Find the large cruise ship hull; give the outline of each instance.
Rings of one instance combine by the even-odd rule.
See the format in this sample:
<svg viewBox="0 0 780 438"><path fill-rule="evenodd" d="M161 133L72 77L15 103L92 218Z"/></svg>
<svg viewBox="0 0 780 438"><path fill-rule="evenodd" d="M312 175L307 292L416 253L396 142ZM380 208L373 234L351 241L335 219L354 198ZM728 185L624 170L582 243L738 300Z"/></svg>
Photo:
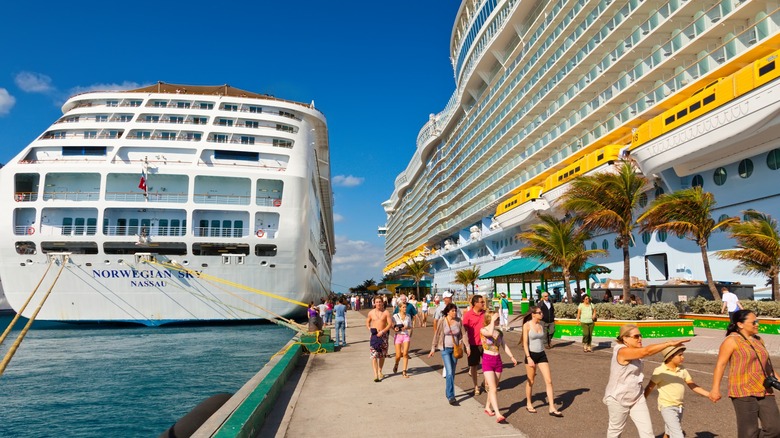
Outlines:
<svg viewBox="0 0 780 438"><path fill-rule="evenodd" d="M0 240L0 275L9 305L23 316L38 320L83 323L135 323L152 326L174 323L253 320L304 316L308 304L330 294L334 243L327 130L324 117L314 107L228 87L187 87L160 83L143 89L114 92L93 92L72 97L63 107L64 116L0 170L0 199L6 199L11 206L0 218L6 238Z"/></svg>

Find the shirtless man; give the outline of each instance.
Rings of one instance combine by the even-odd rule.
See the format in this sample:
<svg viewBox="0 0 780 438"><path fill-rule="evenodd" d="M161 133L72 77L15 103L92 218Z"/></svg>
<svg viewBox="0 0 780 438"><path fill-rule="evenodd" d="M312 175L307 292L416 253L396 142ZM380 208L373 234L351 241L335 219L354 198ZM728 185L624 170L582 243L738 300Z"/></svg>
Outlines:
<svg viewBox="0 0 780 438"><path fill-rule="evenodd" d="M388 349L388 333L393 324L390 313L385 309L384 302L381 297L374 297L374 308L368 314L366 321L366 326L372 335L372 339L370 343L370 352L372 360L372 364L375 376L374 382L379 382L383 379L382 369Z"/></svg>

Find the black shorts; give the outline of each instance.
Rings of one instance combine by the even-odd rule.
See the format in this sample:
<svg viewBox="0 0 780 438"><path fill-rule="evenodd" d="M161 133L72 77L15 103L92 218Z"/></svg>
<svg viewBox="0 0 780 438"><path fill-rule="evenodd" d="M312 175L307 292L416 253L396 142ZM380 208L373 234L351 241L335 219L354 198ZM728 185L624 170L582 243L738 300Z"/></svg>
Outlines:
<svg viewBox="0 0 780 438"><path fill-rule="evenodd" d="M468 357L468 366L479 366L481 362L481 358L483 353L483 347L480 345L470 345L470 353Z"/></svg>
<svg viewBox="0 0 780 438"><path fill-rule="evenodd" d="M530 351L529 354L533 360L535 364L543 363L547 363L548 359L545 351L540 352L536 352ZM526 357L524 362L528 365L528 357Z"/></svg>

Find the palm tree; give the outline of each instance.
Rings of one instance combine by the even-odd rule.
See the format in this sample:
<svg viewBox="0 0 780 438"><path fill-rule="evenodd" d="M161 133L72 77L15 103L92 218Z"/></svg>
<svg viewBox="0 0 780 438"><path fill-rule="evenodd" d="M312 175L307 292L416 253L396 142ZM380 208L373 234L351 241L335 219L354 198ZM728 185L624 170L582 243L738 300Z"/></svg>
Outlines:
<svg viewBox="0 0 780 438"><path fill-rule="evenodd" d="M646 212L639 217L637 222L642 222L642 231L666 231L674 233L679 237L686 237L692 240L699 246L704 267L704 271L708 286L715 300L720 301L721 297L716 287L713 279L707 251L708 241L713 232L739 222L738 218L729 217L717 223L712 218L712 211L716 203L711 192L705 192L699 185L690 188L659 196L652 203Z"/></svg>
<svg viewBox="0 0 780 438"><path fill-rule="evenodd" d="M455 282L459 284L463 284L467 291L470 284L472 287L472 296L475 292L475 288L474 285L479 278L480 272L480 267L474 267L465 269L456 271L455 275L456 277Z"/></svg>
<svg viewBox="0 0 780 438"><path fill-rule="evenodd" d="M739 262L736 272L746 274L754 274L758 273L768 275L772 288L772 296L774 300L780 300L780 288L778 277L780 273L780 234L777 221L768 215L750 210L745 212L745 221L731 226L731 237L737 241L737 249L717 251L716 256L722 259L734 260Z"/></svg>
<svg viewBox="0 0 780 438"><path fill-rule="evenodd" d="M412 261L412 262L407 261L406 264L407 271L406 275L412 278L416 284L417 298L421 297L420 296L420 292L419 283L423 279L425 275L428 275L431 269L432 265L427 259L421 258L421 259Z"/></svg>
<svg viewBox="0 0 780 438"><path fill-rule="evenodd" d="M569 217L561 220L550 214L539 214L540 223L533 224L529 230L517 236L528 245L518 251L518 254L528 257L534 257L549 263L553 267L562 269L563 282L568 302L572 302L572 298L569 283L572 274L579 272L589 256L606 253L603 249L589 250L585 249L585 241L591 236L586 230L576 225L576 219Z"/></svg>
<svg viewBox="0 0 780 438"><path fill-rule="evenodd" d="M579 215L586 230L593 232L600 230L617 233L615 244L617 248L621 248L623 255L623 300L628 303L630 299L630 266L629 245L632 241L632 232L635 226L634 217L634 211L644 187L649 180L639 173L631 162L625 161L618 166L617 173L610 172L578 177L572 181L571 187L563 198L563 207Z"/></svg>

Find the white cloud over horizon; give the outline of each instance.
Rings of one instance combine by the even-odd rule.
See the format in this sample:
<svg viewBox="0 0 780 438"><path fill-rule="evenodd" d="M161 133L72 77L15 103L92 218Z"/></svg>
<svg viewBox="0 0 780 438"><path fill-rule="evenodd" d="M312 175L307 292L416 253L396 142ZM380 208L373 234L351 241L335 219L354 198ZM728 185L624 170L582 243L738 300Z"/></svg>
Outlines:
<svg viewBox="0 0 780 438"><path fill-rule="evenodd" d="M142 84L131 81L124 81L120 83L97 83L85 86L77 86L70 89L68 94L73 95L93 91L120 91L141 88L151 84Z"/></svg>
<svg viewBox="0 0 780 438"><path fill-rule="evenodd" d="M334 213L333 216L334 223L336 223L340 222L344 220L344 216L340 214L336 213Z"/></svg>
<svg viewBox="0 0 780 438"><path fill-rule="evenodd" d="M32 72L24 71L17 74L14 80L16 85L23 91L29 93L39 93L46 94L55 91L55 87L53 86L51 77L44 74Z"/></svg>
<svg viewBox="0 0 780 438"><path fill-rule="evenodd" d="M332 183L334 186L347 187L355 187L360 185L364 182L365 178L352 176L353 175L337 175L332 178Z"/></svg>
<svg viewBox="0 0 780 438"><path fill-rule="evenodd" d="M4 88L0 88L0 116L6 115L10 113L11 108L15 105L16 99Z"/></svg>
<svg viewBox="0 0 780 438"><path fill-rule="evenodd" d="M343 235L336 235L336 253L333 260L333 290L346 292L347 288L356 286L371 278L378 282L383 278L381 273L384 261L384 249L366 241L358 240L352 240L348 237Z"/></svg>

